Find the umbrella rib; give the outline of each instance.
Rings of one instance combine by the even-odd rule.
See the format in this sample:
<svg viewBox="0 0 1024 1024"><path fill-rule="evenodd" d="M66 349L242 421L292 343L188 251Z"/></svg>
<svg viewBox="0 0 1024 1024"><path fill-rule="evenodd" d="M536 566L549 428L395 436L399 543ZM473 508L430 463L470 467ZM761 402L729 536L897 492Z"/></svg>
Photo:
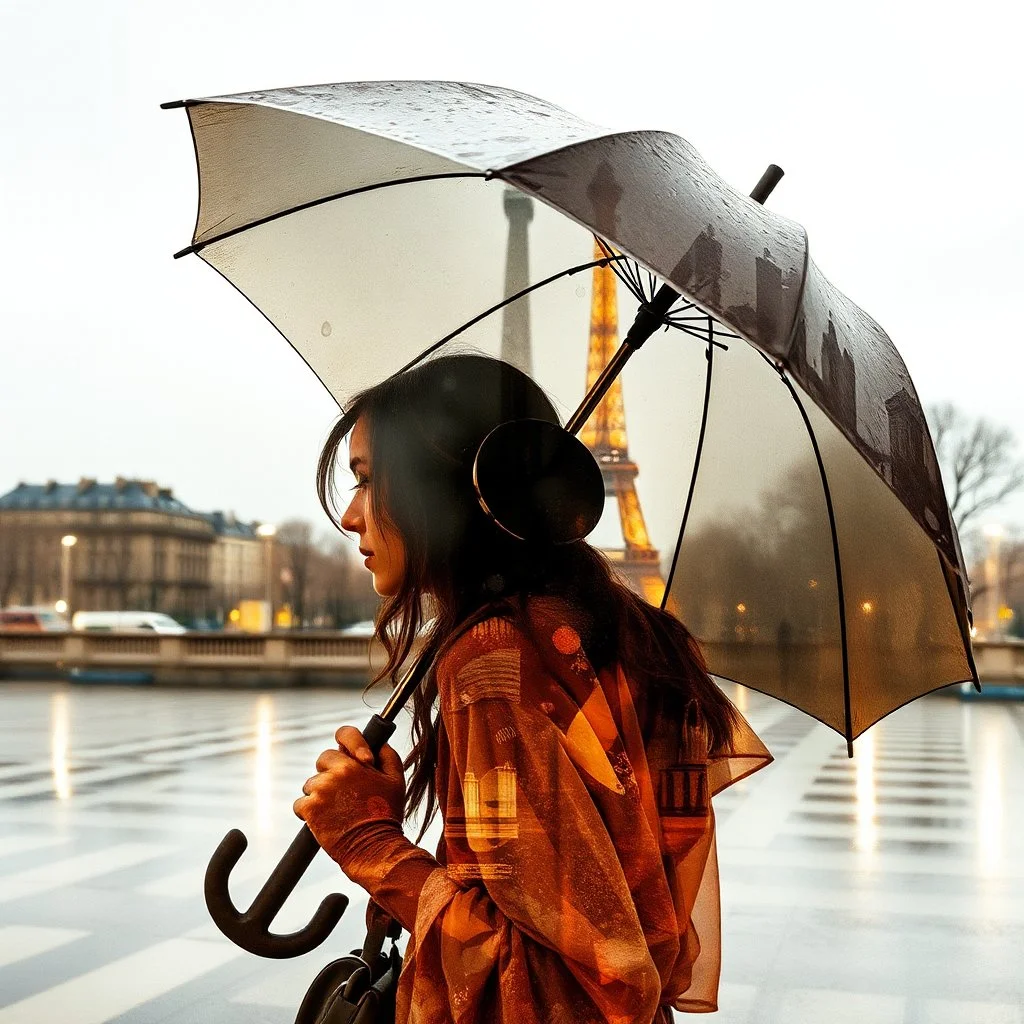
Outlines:
<svg viewBox="0 0 1024 1024"><path fill-rule="evenodd" d="M700 429L695 454L695 459L682 519L662 600L661 607L665 608L675 574L691 506L704 444L709 410L715 344L709 337L706 352L707 367L704 399Z"/></svg>
<svg viewBox="0 0 1024 1024"><path fill-rule="evenodd" d="M650 271L646 271L650 295L645 291L639 264L635 260L620 255L616 258L622 262L611 264L613 270L620 281L626 287L641 306L649 308L657 285L657 278ZM710 321L712 325L720 326L718 321L700 309L697 304L680 295L681 304L672 306L662 317L663 326L675 328L701 340L705 339L705 333L687 326L688 321ZM716 330L711 326L709 334L712 343L726 351L729 347L721 342L714 340L715 336L740 340L739 335L722 330ZM595 235L595 240L602 251L610 257L613 250L600 237ZM697 314L690 316L682 315L691 310L699 310Z"/></svg>
<svg viewBox="0 0 1024 1024"><path fill-rule="evenodd" d="M528 294L560 279L586 270L615 264L628 258L621 254L609 256L565 269L510 296L469 320L447 335L432 344L395 372L392 376L396 376L409 370L463 332L504 307Z"/></svg>
<svg viewBox="0 0 1024 1024"><path fill-rule="evenodd" d="M844 692L845 736L849 758L853 758L853 746L848 644L845 600L839 544L833 502L825 468L818 443L807 413L792 383L781 368L766 360L775 368L797 406L808 434L817 463L824 494L829 521L833 550L837 589Z"/></svg>
<svg viewBox="0 0 1024 1024"><path fill-rule="evenodd" d="M673 327L685 334L700 340L707 340L710 333L710 344L727 352L730 346L721 341L717 340L717 334L712 330L703 332L693 327L682 324L674 324Z"/></svg>
<svg viewBox="0 0 1024 1024"><path fill-rule="evenodd" d="M362 186L315 199L266 216L227 231L201 242L197 242L175 253L173 258L177 259L192 253L198 253L206 247L256 227L264 225L291 214L304 211L329 202L344 198L398 185L455 178L486 178L487 174L480 172L449 172L447 173L414 176Z"/></svg>
<svg viewBox="0 0 1024 1024"><path fill-rule="evenodd" d="M713 326L703 331L691 326L687 323L677 322L670 320L666 322L666 327L672 327L683 333L701 340L706 340L711 344L725 351L728 351L729 346L723 342L715 339L724 336L730 336L714 330ZM733 335L730 337L737 337Z"/></svg>
<svg viewBox="0 0 1024 1024"><path fill-rule="evenodd" d="M627 257L618 262L610 264L615 274L631 293L638 303L644 304L647 300L642 290L637 271L635 261ZM595 235L595 241L602 251L610 258L613 254L613 250L599 236Z"/></svg>

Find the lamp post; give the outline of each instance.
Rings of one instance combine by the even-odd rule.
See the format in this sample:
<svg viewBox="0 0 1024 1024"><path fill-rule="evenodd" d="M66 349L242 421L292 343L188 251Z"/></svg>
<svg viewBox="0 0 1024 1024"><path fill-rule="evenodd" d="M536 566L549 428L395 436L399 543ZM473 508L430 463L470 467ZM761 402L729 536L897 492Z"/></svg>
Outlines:
<svg viewBox="0 0 1024 1024"><path fill-rule="evenodd" d="M69 623L72 615L71 589L72 585L71 572L71 550L77 542L77 536L68 533L61 538L61 598L56 604L57 611L67 616Z"/></svg>
<svg viewBox="0 0 1024 1024"><path fill-rule="evenodd" d="M276 534L276 525L269 523L258 525L256 532L264 541L265 596L265 601L269 609L269 629L273 628L274 613L273 596L273 574L272 570L273 558L273 539Z"/></svg>

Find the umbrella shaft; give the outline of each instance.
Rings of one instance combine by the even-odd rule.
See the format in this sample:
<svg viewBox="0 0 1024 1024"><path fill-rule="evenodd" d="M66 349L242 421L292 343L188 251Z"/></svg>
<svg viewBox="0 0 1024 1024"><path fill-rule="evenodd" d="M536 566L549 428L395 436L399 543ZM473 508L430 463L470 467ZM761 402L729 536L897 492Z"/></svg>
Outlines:
<svg viewBox="0 0 1024 1024"><path fill-rule="evenodd" d="M669 285L664 283L649 303L641 306L634 321L620 346L591 388L580 406L567 423L565 429L574 436L581 429L609 389L629 359L664 322L664 316L679 297L679 292Z"/></svg>
<svg viewBox="0 0 1024 1024"><path fill-rule="evenodd" d="M414 664L406 672L393 691L384 708L380 713L380 717L384 722L393 723L397 719L397 715L423 680L433 661L437 649L429 649L420 655Z"/></svg>
<svg viewBox="0 0 1024 1024"><path fill-rule="evenodd" d="M566 424L565 428L568 433L576 435L589 418L637 347L626 338L622 343L593 385L580 406Z"/></svg>

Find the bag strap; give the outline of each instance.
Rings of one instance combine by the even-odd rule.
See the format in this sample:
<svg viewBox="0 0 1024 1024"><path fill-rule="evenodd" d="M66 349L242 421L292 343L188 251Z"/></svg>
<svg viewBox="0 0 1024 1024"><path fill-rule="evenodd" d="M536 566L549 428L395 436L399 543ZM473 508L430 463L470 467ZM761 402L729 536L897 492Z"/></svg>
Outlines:
<svg viewBox="0 0 1024 1024"><path fill-rule="evenodd" d="M401 971L402 959L396 948L393 945L388 969L370 987L378 993L379 998L383 999L390 989L397 984L398 977Z"/></svg>
<svg viewBox="0 0 1024 1024"><path fill-rule="evenodd" d="M375 964L383 949L385 938L391 938L393 944L402 935L402 926L398 921L389 915L377 904L371 900L368 905L367 916L369 922L366 936L362 950L362 958L369 964Z"/></svg>

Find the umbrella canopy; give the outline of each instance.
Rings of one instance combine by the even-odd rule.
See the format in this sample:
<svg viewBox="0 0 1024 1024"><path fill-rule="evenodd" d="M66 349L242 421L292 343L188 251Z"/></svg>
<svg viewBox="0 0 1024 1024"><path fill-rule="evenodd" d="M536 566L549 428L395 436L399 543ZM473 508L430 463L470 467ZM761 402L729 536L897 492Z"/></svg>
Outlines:
<svg viewBox="0 0 1024 1024"><path fill-rule="evenodd" d="M568 414L581 400L589 299L586 281L595 236L641 305L651 299L657 278L682 296L667 318L679 329L656 335L624 372L625 385L644 411L630 429L654 439L643 461L648 517L674 555L664 601L701 639L712 673L777 696L852 739L890 711L934 688L976 677L970 650L966 576L927 425L906 367L884 330L826 280L809 258L806 231L730 188L679 136L657 131L610 133L539 99L500 88L449 82L377 82L293 88L184 101L190 119L199 168L200 201L191 251L217 269L273 323L339 401L445 346L500 352L502 325L517 307L531 325L527 368ZM511 303L506 257L514 245L530 247L524 295ZM527 213L514 214L509 195L532 197Z"/></svg>

